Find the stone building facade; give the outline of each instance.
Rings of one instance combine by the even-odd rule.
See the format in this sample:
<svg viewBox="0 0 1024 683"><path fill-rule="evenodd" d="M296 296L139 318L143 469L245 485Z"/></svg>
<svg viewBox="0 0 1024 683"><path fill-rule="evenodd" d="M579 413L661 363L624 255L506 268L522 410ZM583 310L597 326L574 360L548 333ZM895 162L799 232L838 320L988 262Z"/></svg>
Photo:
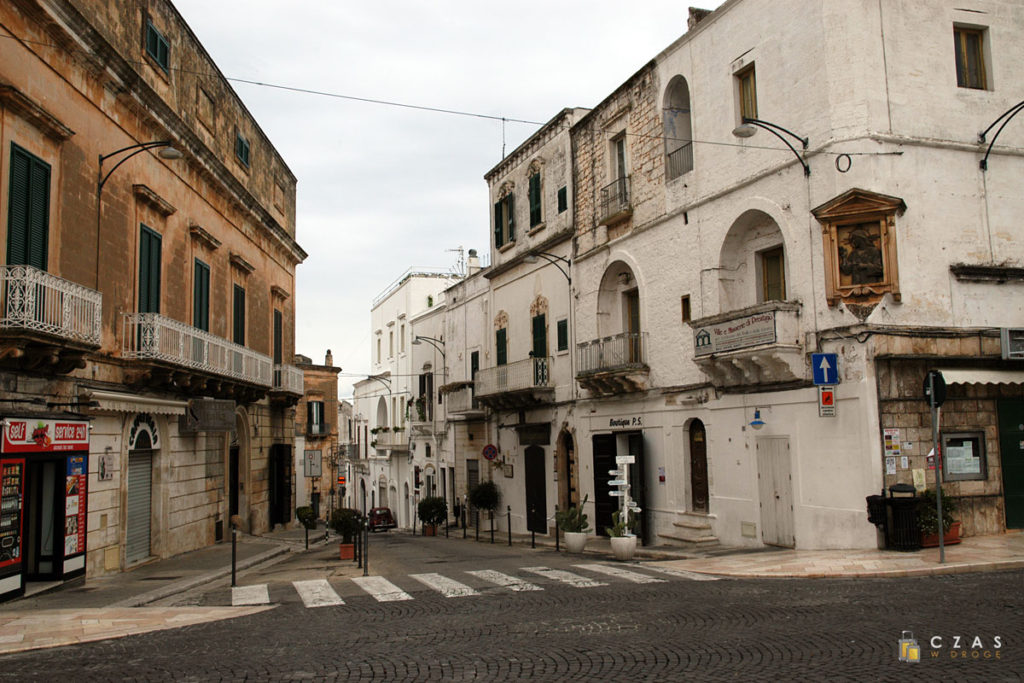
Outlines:
<svg viewBox="0 0 1024 683"><path fill-rule="evenodd" d="M281 361L293 356L295 268L307 256L295 240L295 177L169 1L157 0L139 5L72 0L13 0L0 9L7 40L0 56L0 196L5 252L0 405L6 416L54 424L89 421L92 436L74 468L83 469L80 542L61 547L42 544L43 528L25 528L21 576L27 581L116 572L146 561L202 547L225 538L232 518L253 533L270 528L284 474L292 458L294 401L302 394L301 373ZM25 490L47 489L66 465L56 453L25 457ZM25 505L43 505L44 495L28 493ZM25 512L26 522L40 512L34 508Z"/></svg>
<svg viewBox="0 0 1024 683"><path fill-rule="evenodd" d="M310 358L300 354L295 356L295 364L303 373L304 393L296 407L295 437L297 445L294 464L295 480L294 486L296 506L311 505L319 519L329 520L331 511L340 506L336 481L344 454L337 447L343 442L339 420L338 375L342 368L333 365L333 356L328 348L323 364L314 364Z"/></svg>

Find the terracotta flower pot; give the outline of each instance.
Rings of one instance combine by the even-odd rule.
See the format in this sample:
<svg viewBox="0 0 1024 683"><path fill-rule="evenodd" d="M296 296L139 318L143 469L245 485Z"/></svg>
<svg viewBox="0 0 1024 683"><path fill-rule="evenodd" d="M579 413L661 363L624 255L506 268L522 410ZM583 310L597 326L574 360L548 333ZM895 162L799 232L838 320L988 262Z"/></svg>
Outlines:
<svg viewBox="0 0 1024 683"><path fill-rule="evenodd" d="M339 543L340 557L341 560L350 560L354 559L354 553L355 543Z"/></svg>
<svg viewBox="0 0 1024 683"><path fill-rule="evenodd" d="M436 536L437 527L434 525L424 525L423 532L425 536Z"/></svg>
<svg viewBox="0 0 1024 683"><path fill-rule="evenodd" d="M949 531L944 534L943 539L944 545L960 544L961 523L957 520L951 524ZM921 541L922 547L939 547L939 538L938 534L922 534Z"/></svg>

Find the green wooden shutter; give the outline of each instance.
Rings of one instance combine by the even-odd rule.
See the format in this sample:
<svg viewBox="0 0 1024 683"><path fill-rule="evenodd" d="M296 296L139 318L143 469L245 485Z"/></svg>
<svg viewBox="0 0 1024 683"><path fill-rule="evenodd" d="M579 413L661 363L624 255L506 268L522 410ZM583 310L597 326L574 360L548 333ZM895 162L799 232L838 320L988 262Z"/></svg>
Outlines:
<svg viewBox="0 0 1024 683"><path fill-rule="evenodd" d="M245 345L245 289L238 285L234 285L233 316L233 342L240 345Z"/></svg>
<svg viewBox="0 0 1024 683"><path fill-rule="evenodd" d="M541 177L539 173L535 173L529 177L529 192L530 224L531 227L538 225L542 221L541 202Z"/></svg>
<svg viewBox="0 0 1024 683"><path fill-rule="evenodd" d="M281 311L274 309L274 328L273 332L274 336L273 340L274 344L273 354L273 360L275 364L281 364L283 355L283 316Z"/></svg>
<svg viewBox="0 0 1024 683"><path fill-rule="evenodd" d="M209 306L210 284L210 267L198 259L195 260L193 326L204 331L209 331Z"/></svg>
<svg viewBox="0 0 1024 683"><path fill-rule="evenodd" d="M161 259L161 236L145 225L141 225L140 236L139 283L138 305L140 313L151 312L160 313Z"/></svg>
<svg viewBox="0 0 1024 683"><path fill-rule="evenodd" d="M567 210L568 207L567 202L567 188L563 186L563 187L558 190L558 212L561 213Z"/></svg>
<svg viewBox="0 0 1024 683"><path fill-rule="evenodd" d="M506 198L507 206L506 204L507 220L507 237L506 242L511 242L515 240L514 209L514 196L511 192Z"/></svg>
<svg viewBox="0 0 1024 683"><path fill-rule="evenodd" d="M564 319L557 321L557 345L560 352L568 349L568 332L567 319Z"/></svg>
<svg viewBox="0 0 1024 683"><path fill-rule="evenodd" d="M547 356L546 321L546 317L543 313L532 318L533 346L533 356L539 358Z"/></svg>
<svg viewBox="0 0 1024 683"><path fill-rule="evenodd" d="M503 241L502 200L494 204L494 239L496 248L500 248L504 243Z"/></svg>
<svg viewBox="0 0 1024 683"><path fill-rule="evenodd" d="M7 264L24 264L46 271L47 253L49 206L50 166L16 145L12 145L10 177Z"/></svg>
<svg viewBox="0 0 1024 683"><path fill-rule="evenodd" d="M496 365L505 365L507 362L507 331L504 327L496 331Z"/></svg>

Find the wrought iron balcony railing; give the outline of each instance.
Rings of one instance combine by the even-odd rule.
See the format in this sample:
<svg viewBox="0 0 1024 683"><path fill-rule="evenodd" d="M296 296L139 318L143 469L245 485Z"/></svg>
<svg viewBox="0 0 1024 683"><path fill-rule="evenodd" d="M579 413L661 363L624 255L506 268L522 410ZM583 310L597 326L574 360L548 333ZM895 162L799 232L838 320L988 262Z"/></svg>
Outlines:
<svg viewBox="0 0 1024 683"><path fill-rule="evenodd" d="M647 363L647 332L623 333L578 344L577 349L577 375L583 375L593 373L644 367Z"/></svg>
<svg viewBox="0 0 1024 683"><path fill-rule="evenodd" d="M307 431L306 429L307 436L314 437L320 437L329 436L331 428L329 423L307 423Z"/></svg>
<svg viewBox="0 0 1024 683"><path fill-rule="evenodd" d="M680 176L693 170L693 147L692 142L688 142L677 149L667 154L667 178L671 180Z"/></svg>
<svg viewBox="0 0 1024 683"><path fill-rule="evenodd" d="M201 330L155 313L134 313L124 315L124 327L122 356L129 359L147 359L160 361L265 387L272 387L272 361L269 357Z"/></svg>
<svg viewBox="0 0 1024 683"><path fill-rule="evenodd" d="M273 366L273 380L272 391L302 395L304 391L304 374L302 370L294 366L285 364L277 364Z"/></svg>
<svg viewBox="0 0 1024 683"><path fill-rule="evenodd" d="M630 176L622 176L600 190L600 220L605 221L630 211Z"/></svg>
<svg viewBox="0 0 1024 683"><path fill-rule="evenodd" d="M508 364L480 370L476 376L475 382L476 396L480 397L539 388L550 388L549 357L534 357Z"/></svg>
<svg viewBox="0 0 1024 683"><path fill-rule="evenodd" d="M43 333L69 340L97 346L101 345L102 321L102 297L101 293L27 265L10 265L0 267L0 294L2 298L0 328L11 329L21 329Z"/></svg>

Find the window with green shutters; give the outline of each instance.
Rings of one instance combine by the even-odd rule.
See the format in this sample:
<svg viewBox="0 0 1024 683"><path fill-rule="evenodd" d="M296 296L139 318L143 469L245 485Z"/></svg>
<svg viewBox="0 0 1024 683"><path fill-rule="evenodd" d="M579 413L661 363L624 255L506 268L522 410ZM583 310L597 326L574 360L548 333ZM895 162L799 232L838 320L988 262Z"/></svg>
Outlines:
<svg viewBox="0 0 1024 683"><path fill-rule="evenodd" d="M236 131L235 152L237 157L241 163L247 167L250 165L250 142L241 134Z"/></svg>
<svg viewBox="0 0 1024 683"><path fill-rule="evenodd" d="M557 321L557 345L558 351L564 351L568 350L568 324L567 319L562 319Z"/></svg>
<svg viewBox="0 0 1024 683"><path fill-rule="evenodd" d="M236 284L233 288L233 342L239 345L245 345L245 289Z"/></svg>
<svg viewBox="0 0 1024 683"><path fill-rule="evenodd" d="M50 174L50 166L24 149L11 144L7 257L8 265L29 265L46 271L47 265Z"/></svg>
<svg viewBox="0 0 1024 683"><path fill-rule="evenodd" d="M162 239L160 234L143 224L140 229L139 285L138 300L139 313L151 312L160 313L161 277L161 257Z"/></svg>
<svg viewBox="0 0 1024 683"><path fill-rule="evenodd" d="M533 342L532 355L538 358L547 357L546 317L543 313L532 318L532 330Z"/></svg>
<svg viewBox="0 0 1024 683"><path fill-rule="evenodd" d="M146 52L165 72L169 71L169 44L167 40L154 26L151 22L147 21L146 36Z"/></svg>
<svg viewBox="0 0 1024 683"><path fill-rule="evenodd" d="M199 259L195 259L194 276L194 290L193 301L194 305L193 318L193 327L209 332L209 308L210 286L210 267Z"/></svg>
<svg viewBox="0 0 1024 683"><path fill-rule="evenodd" d="M567 187L563 186L563 187L559 189L557 195L558 209L558 213L562 213L566 211L568 207L567 198Z"/></svg>
<svg viewBox="0 0 1024 683"><path fill-rule="evenodd" d="M496 365L500 366L507 364L507 330L503 328L496 331L496 339L495 343L496 357Z"/></svg>
<svg viewBox="0 0 1024 683"><path fill-rule="evenodd" d="M539 225L542 221L541 182L541 177L540 173L535 173L529 177L529 196L530 218L530 224L531 228Z"/></svg>
<svg viewBox="0 0 1024 683"><path fill-rule="evenodd" d="M273 360L275 364L281 364L283 356L283 316L280 310L275 309L273 317Z"/></svg>
<svg viewBox="0 0 1024 683"><path fill-rule="evenodd" d="M495 204L494 223L494 229L495 247L499 248L508 243L513 242L515 238L514 225L514 202L513 195L510 193Z"/></svg>

